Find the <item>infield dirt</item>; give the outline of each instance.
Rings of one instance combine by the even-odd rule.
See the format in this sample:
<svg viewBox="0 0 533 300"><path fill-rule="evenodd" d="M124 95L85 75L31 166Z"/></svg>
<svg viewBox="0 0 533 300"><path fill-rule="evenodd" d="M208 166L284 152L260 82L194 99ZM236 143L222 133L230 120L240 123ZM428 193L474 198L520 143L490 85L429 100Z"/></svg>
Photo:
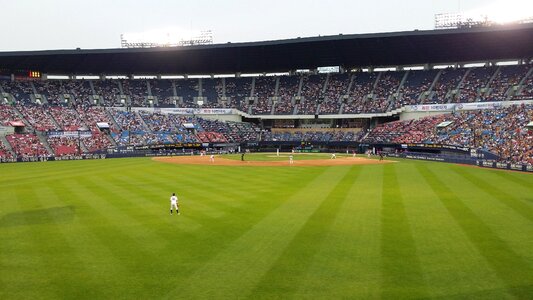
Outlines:
<svg viewBox="0 0 533 300"><path fill-rule="evenodd" d="M247 160L243 161L223 158L224 157L215 156L214 162L211 162L209 156L176 156L172 157L156 157L152 160L168 163L180 164L197 165L233 166L314 166L329 166L352 165L388 164L394 161L382 161L358 157L339 157L335 159L323 159L301 160L295 159L293 164L291 165L288 160L284 161L255 161Z"/></svg>

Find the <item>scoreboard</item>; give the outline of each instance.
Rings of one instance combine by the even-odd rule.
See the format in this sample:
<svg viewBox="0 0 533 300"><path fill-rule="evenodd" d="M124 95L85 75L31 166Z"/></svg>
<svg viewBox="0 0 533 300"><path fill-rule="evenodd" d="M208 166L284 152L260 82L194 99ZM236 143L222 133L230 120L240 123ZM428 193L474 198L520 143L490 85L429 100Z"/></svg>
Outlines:
<svg viewBox="0 0 533 300"><path fill-rule="evenodd" d="M42 77L42 73L40 71L34 70L4 70L0 69L0 76L11 76L12 73L17 79L39 79Z"/></svg>
<svg viewBox="0 0 533 300"><path fill-rule="evenodd" d="M41 78L41 72L37 71L28 71L27 74L29 78Z"/></svg>

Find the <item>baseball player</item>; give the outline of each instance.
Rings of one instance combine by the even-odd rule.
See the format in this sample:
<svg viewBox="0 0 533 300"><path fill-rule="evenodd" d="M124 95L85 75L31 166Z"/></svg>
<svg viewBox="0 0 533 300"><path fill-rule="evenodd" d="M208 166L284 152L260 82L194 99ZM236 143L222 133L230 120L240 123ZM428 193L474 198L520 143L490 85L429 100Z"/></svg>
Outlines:
<svg viewBox="0 0 533 300"><path fill-rule="evenodd" d="M178 199L174 192L170 198L170 213L172 216L173 212L173 208L175 208L177 215L180 215L179 208Z"/></svg>

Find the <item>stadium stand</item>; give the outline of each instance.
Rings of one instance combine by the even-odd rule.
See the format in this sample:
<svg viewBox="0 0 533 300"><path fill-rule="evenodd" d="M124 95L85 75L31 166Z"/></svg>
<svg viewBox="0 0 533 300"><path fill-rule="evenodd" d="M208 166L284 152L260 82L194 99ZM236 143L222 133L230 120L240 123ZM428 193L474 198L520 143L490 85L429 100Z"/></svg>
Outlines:
<svg viewBox="0 0 533 300"><path fill-rule="evenodd" d="M14 99L14 105L0 104L0 123L5 125L13 121L22 121L26 126L23 133L12 134L5 138L9 144L0 147L0 157L7 158L11 155L8 146L20 157L49 155L48 145L57 156L103 151L116 146L179 143L242 143L260 141L358 141L365 135L365 131L314 131L272 132L252 123L207 120L202 118L131 109L136 107L223 108L235 108L248 115L281 115L288 118L292 115L329 115L391 112L408 106L427 104L467 103L533 99L533 80L531 64L504 66L375 72L360 71L324 74L304 73L276 76L178 79L60 80L0 80L1 91ZM522 133L521 128L527 120L531 121L531 105L521 108L504 108L485 111L459 112L416 120L391 122L375 127L363 141L367 143L446 143L482 148L500 155L503 161L531 163L531 133ZM90 135L82 138L79 146L76 138L46 137L49 131L77 131L81 129L91 131ZM454 121L446 134L435 134L434 127L444 121ZM322 128L320 124L300 124L299 127ZM482 134L472 134L472 125L482 129ZM98 128L97 123L107 124L109 129ZM295 127L294 122L288 121L287 128ZM159 101L147 103L150 96ZM191 123L193 128L185 128L184 123ZM201 107L195 101L199 99L204 100ZM221 103L224 97L229 98L229 103ZM102 100L95 101L94 95L98 95Z"/></svg>
<svg viewBox="0 0 533 300"><path fill-rule="evenodd" d="M51 154L40 140L37 135L33 134L11 134L6 136L7 140L18 157L25 158L32 157L47 156Z"/></svg>
<svg viewBox="0 0 533 300"><path fill-rule="evenodd" d="M21 112L25 119L35 130L42 131L55 130L59 130L59 125L52 118L48 112L49 111L46 106L30 105L19 105L15 108Z"/></svg>
<svg viewBox="0 0 533 300"><path fill-rule="evenodd" d="M533 118L533 105L515 105L509 107L490 110L475 110L427 117L416 120L389 122L381 125L373 129L363 142L368 143L427 143L463 146L486 150L498 154L503 162L510 162L528 164L533 164L533 132L524 128ZM452 124L440 129L436 125L446 121Z"/></svg>

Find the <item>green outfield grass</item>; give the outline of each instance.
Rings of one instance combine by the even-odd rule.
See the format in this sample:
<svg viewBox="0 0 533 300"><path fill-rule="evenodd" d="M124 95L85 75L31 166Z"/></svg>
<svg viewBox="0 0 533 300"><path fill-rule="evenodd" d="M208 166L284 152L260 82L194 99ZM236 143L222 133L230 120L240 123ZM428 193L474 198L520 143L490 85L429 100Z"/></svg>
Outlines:
<svg viewBox="0 0 533 300"><path fill-rule="evenodd" d="M173 299L232 299L241 298L264 299L399 299L403 298L474 299L533 299L533 175L438 163L405 160L385 165L320 167L233 167L165 164L142 158L88 161L0 164L0 299ZM172 191L179 194L182 212L181 216L169 215L169 198ZM263 154L247 158L270 159Z"/></svg>

